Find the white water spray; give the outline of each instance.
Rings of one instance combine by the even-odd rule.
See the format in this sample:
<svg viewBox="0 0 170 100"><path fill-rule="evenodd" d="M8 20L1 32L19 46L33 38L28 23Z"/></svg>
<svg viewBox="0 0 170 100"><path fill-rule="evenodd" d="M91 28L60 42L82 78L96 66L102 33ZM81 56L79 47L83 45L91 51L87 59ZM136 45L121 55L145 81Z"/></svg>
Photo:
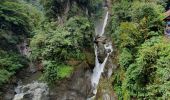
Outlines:
<svg viewBox="0 0 170 100"><path fill-rule="evenodd" d="M105 12L106 11L104 15L104 18L103 19L99 19L96 23L95 28L95 35L102 36L103 35L105 31L105 27L106 27L109 14L109 11L108 13L107 8L105 8Z"/></svg>
<svg viewBox="0 0 170 100"><path fill-rule="evenodd" d="M14 96L13 100L27 100L25 99L34 100L48 100L49 89L46 83L32 82L32 83L25 85L19 85L19 86L15 88L16 95Z"/></svg>
<svg viewBox="0 0 170 100"><path fill-rule="evenodd" d="M99 63L98 56L98 49L99 49L96 44L94 44L95 54L95 66L93 70L93 72L91 78L91 84L93 88L93 94L96 95L97 91L97 87L102 73L104 70L105 65L110 54L113 50L112 47L112 43L107 43L105 44L104 45L105 50L107 53L107 55L104 60L103 63ZM102 26L102 28L99 26L101 25L97 25L95 29L96 35L97 37L97 35L101 37L103 36L105 32L105 28L107 24L108 16L109 14L107 10ZM90 98L89 100L91 100Z"/></svg>
<svg viewBox="0 0 170 100"><path fill-rule="evenodd" d="M104 34L106 25L107 25L108 16L109 14L107 10L105 17L102 29L101 33L98 35L101 36Z"/></svg>

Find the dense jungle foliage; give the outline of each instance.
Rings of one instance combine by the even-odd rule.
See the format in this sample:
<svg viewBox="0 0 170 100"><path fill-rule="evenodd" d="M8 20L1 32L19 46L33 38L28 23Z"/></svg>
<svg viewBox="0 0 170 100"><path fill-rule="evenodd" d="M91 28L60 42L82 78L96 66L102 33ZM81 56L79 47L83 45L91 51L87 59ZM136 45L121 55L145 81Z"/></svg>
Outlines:
<svg viewBox="0 0 170 100"><path fill-rule="evenodd" d="M0 85L3 83L8 81L10 77L16 73L19 69L28 65L28 59L25 57L20 55L20 54L17 48L17 44L19 44L25 38L29 38L34 35L34 30L38 28L40 25L42 19L42 13L37 10L36 9L36 8L24 2L18 3L20 2L15 1L5 0L4 1L0 1L0 73Z"/></svg>
<svg viewBox="0 0 170 100"><path fill-rule="evenodd" d="M99 17L102 12L102 4L103 0L0 0L0 87L5 83L9 82L11 77L17 73L20 69L28 67L30 61L37 62L41 62L43 66L43 74L42 79L47 82L52 83L69 76L76 68L67 62L71 60L78 61L82 61L86 59L85 51L93 50L94 23L96 18ZM165 22L162 20L165 18L164 14L167 0L112 0L109 10L110 14L110 20L107 31L112 37L114 44L117 49L118 68L113 75L113 84L114 90L119 100L143 99L150 100L158 100L156 99L167 100L170 98L170 78L169 74L170 68L170 40L164 34ZM31 56L28 57L20 54L19 50L17 46L26 39L30 42L28 44L31 49Z"/></svg>
<svg viewBox="0 0 170 100"><path fill-rule="evenodd" d="M169 40L164 34L164 27L165 23L162 19L164 15L163 14L165 11L165 2L161 1L163 2L153 0L147 1L126 1L122 0L121 2L118 2L112 6L112 13L113 13L111 25L111 31L115 44L118 49L118 61L119 67L117 72L116 72L113 84L115 90L120 100L140 99L153 100L159 99L166 100L170 98L169 91L169 82L170 84L169 76L169 72L170 68L169 67L170 63L169 62L170 58L169 49L170 49Z"/></svg>

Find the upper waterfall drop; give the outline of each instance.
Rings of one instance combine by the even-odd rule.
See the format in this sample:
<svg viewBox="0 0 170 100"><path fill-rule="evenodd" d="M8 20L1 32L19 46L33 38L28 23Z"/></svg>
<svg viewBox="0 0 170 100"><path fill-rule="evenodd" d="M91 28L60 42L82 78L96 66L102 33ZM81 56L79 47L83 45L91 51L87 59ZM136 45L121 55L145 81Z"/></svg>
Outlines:
<svg viewBox="0 0 170 100"><path fill-rule="evenodd" d="M98 35L101 36L104 34L106 25L107 25L107 23L109 12L107 10L105 17L102 29L101 33Z"/></svg>
<svg viewBox="0 0 170 100"><path fill-rule="evenodd" d="M96 35L100 36L103 36L105 32L105 27L106 27L109 15L109 13L106 7L104 10L104 13L105 11L104 18L103 19L99 19L96 24L95 27L95 35L98 36Z"/></svg>

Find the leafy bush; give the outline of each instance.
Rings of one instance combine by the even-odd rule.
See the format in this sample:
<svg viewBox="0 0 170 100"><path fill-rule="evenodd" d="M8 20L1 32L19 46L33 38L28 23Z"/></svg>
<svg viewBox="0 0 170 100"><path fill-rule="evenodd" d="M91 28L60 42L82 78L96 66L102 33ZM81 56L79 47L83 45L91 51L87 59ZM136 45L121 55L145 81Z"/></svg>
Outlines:
<svg viewBox="0 0 170 100"><path fill-rule="evenodd" d="M144 35L146 38L145 34L146 36L147 32L151 31L158 32L163 32L163 22L161 18L160 20L160 17L164 11L164 8L162 6L152 2L149 3L145 2L142 3L138 2L134 2L132 6L132 10L131 12L132 18L134 22L140 23L141 30L139 31L142 31Z"/></svg>
<svg viewBox="0 0 170 100"><path fill-rule="evenodd" d="M25 3L25 2L18 1L4 0L5 1L1 1L0 6L0 13L1 11L0 20L0 37L1 41L0 44L0 48L6 50L10 50L17 51L16 45L23 41L23 38L30 37L33 35L35 29L38 28L39 28L40 24L44 19L44 18L41 12L39 11L34 7L30 5Z"/></svg>
<svg viewBox="0 0 170 100"><path fill-rule="evenodd" d="M89 22L88 18L84 17L80 17L76 16L74 17L69 19L67 23L66 22L66 26L67 30L71 33L72 40L74 40L73 43L73 44L78 46L80 48L87 48L92 46L92 42L90 41L93 41L93 27L91 22L90 24L90 20Z"/></svg>
<svg viewBox="0 0 170 100"><path fill-rule="evenodd" d="M4 50L0 50L0 55L1 53L0 58L0 73L1 71L0 76L0 85L3 85L1 84L7 82L12 75L14 75L17 71L25 66L28 66L27 64L28 62L28 60L16 53L3 51Z"/></svg>
<svg viewBox="0 0 170 100"><path fill-rule="evenodd" d="M74 68L63 64L58 64L54 61L44 61L45 69L43 78L49 83L51 84L55 82L59 79L62 79L70 76L72 72L73 69Z"/></svg>
<svg viewBox="0 0 170 100"><path fill-rule="evenodd" d="M0 70L0 74L1 72L0 77L0 86L4 83L8 81L11 75L7 70L1 69Z"/></svg>
<svg viewBox="0 0 170 100"><path fill-rule="evenodd" d="M58 78L58 67L56 63L54 62L56 61L44 61L44 65L45 69L43 78L49 83L54 83Z"/></svg>
<svg viewBox="0 0 170 100"><path fill-rule="evenodd" d="M118 58L119 58L119 61L120 67L124 67L122 69L126 70L133 61L133 57L131 52L127 49L123 49L121 53Z"/></svg>
<svg viewBox="0 0 170 100"><path fill-rule="evenodd" d="M130 10L131 12L131 4L132 6L131 2L130 2L126 0L122 0L119 2L115 2L112 7L112 12L114 16L111 16L111 21L112 19L111 24L111 26L110 26L112 30L111 31L111 32L115 32L116 31L118 26L119 26L121 22L131 21L131 16L132 18L131 14Z"/></svg>
<svg viewBox="0 0 170 100"><path fill-rule="evenodd" d="M59 26L57 23L53 22L44 22L44 23L41 28L35 31L37 33L36 34L31 40L31 41L30 45L32 50L32 54L31 56L33 60L37 60L48 61L48 62L44 67L45 69L44 74L44 78L47 79L48 82L53 82L61 78L67 77L72 71L72 67L63 67L63 65L65 65L66 61L71 60L69 59L81 60L85 59L85 54L84 56L83 50L87 48L91 48L92 44L92 25L88 19L84 17L77 17L79 16L71 18L70 18L64 26Z"/></svg>
<svg viewBox="0 0 170 100"><path fill-rule="evenodd" d="M37 29L37 33L33 38L31 42L32 51L32 55L34 59L39 58L37 57L42 57L47 60L61 61L64 62L64 61L70 59L68 58L74 57L76 58L79 54L80 53L79 50L80 50L77 44L75 44L79 42L77 41L79 40L75 39L77 37L73 35L69 32L63 27L57 26L56 23L45 23L47 24L43 26L42 29L38 30ZM75 55L76 53L77 55L77 56Z"/></svg>
<svg viewBox="0 0 170 100"><path fill-rule="evenodd" d="M138 45L138 43L140 43L141 34L138 30L138 24L130 22L125 22L121 23L119 28L115 34L116 38L115 38L117 45L121 48L126 47L133 48L133 47Z"/></svg>

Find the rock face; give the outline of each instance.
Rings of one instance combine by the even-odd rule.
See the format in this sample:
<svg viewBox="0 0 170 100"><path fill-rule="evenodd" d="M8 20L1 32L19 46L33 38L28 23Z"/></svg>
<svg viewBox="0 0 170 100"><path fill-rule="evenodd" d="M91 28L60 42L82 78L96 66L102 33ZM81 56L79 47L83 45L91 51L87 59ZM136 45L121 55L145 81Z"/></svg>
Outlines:
<svg viewBox="0 0 170 100"><path fill-rule="evenodd" d="M24 41L17 45L17 47L21 55L29 57L31 53L31 51L29 47L28 48L28 43L27 39L24 39Z"/></svg>
<svg viewBox="0 0 170 100"><path fill-rule="evenodd" d="M24 56L29 59L29 58L31 54L31 48L29 47L29 43L28 39L24 38L22 42L17 45L18 50L22 56ZM29 64L30 72L34 73L38 70L40 69L36 67L35 66L31 60L30 60Z"/></svg>
<svg viewBox="0 0 170 100"><path fill-rule="evenodd" d="M97 46L98 48L98 52L97 50L99 63L103 63L104 60L107 55L107 53L105 51L104 43L105 45L107 40L106 41L106 37L102 36L96 36L94 42Z"/></svg>
<svg viewBox="0 0 170 100"><path fill-rule="evenodd" d="M15 95L13 100L49 100L48 96L49 92L49 88L48 88L47 84L44 83L34 82L33 83L25 85L22 85L15 88L16 95Z"/></svg>
<svg viewBox="0 0 170 100"><path fill-rule="evenodd" d="M53 89L53 91L50 91L50 100L86 100L89 96L90 98L91 88L90 79L91 75L91 71L86 69L88 68L87 67L89 68L88 64L86 62L82 62L79 66L76 67L78 67L73 74L68 80L65 80L65 82L58 83L58 85L56 85Z"/></svg>
<svg viewBox="0 0 170 100"><path fill-rule="evenodd" d="M8 100L12 100L15 94L14 90L13 92L14 86L12 85L8 85L10 86L4 86L5 90L9 90L8 91L4 91L4 92L3 96L5 97L0 98L0 100L5 100L3 99Z"/></svg>

